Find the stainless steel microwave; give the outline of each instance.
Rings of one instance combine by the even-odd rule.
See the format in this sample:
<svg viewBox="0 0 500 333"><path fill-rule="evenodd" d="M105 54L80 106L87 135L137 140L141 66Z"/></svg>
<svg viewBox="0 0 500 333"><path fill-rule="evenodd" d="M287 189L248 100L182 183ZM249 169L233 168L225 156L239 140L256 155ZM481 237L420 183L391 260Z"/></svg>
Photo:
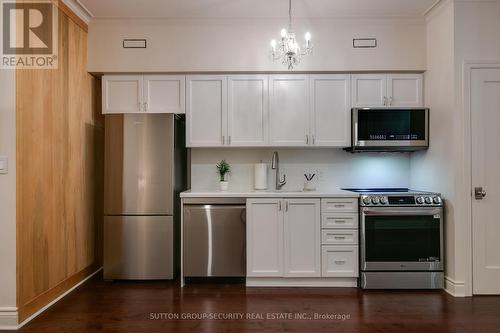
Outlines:
<svg viewBox="0 0 500 333"><path fill-rule="evenodd" d="M351 146L348 150L355 152L358 151L414 151L427 149L429 145L429 108L352 108L352 140Z"/></svg>

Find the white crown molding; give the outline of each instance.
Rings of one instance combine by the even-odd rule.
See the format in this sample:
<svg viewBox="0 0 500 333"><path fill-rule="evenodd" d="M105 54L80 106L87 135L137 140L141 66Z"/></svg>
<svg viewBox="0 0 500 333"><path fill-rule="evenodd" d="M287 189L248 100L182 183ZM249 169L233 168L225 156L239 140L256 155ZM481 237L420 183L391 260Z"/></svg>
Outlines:
<svg viewBox="0 0 500 333"><path fill-rule="evenodd" d="M93 17L94 16L88 8L87 8L78 0L63 0L64 3L81 19L86 23L88 24Z"/></svg>

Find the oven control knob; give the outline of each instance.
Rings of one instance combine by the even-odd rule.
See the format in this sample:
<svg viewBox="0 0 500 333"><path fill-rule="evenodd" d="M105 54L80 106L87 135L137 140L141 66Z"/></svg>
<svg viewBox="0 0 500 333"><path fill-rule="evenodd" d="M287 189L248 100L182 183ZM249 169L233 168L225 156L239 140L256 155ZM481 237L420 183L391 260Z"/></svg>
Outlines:
<svg viewBox="0 0 500 333"><path fill-rule="evenodd" d="M379 202L379 198L377 197L373 197L372 196L371 201L373 204L378 204Z"/></svg>
<svg viewBox="0 0 500 333"><path fill-rule="evenodd" d="M388 202L386 197L380 197L380 203L385 205L386 203L387 205L387 201Z"/></svg>
<svg viewBox="0 0 500 333"><path fill-rule="evenodd" d="M417 196L416 201L418 204L423 204L424 202L424 201L423 197L418 197Z"/></svg>
<svg viewBox="0 0 500 333"><path fill-rule="evenodd" d="M441 199L438 197L434 197L433 199L433 203L436 204L440 204L441 203Z"/></svg>
<svg viewBox="0 0 500 333"><path fill-rule="evenodd" d="M364 196L362 200L363 202L363 203L367 205L370 204L371 201L369 197L365 196L365 198Z"/></svg>
<svg viewBox="0 0 500 333"><path fill-rule="evenodd" d="M427 204L431 204L432 202L432 198L430 197L425 197L425 203Z"/></svg>

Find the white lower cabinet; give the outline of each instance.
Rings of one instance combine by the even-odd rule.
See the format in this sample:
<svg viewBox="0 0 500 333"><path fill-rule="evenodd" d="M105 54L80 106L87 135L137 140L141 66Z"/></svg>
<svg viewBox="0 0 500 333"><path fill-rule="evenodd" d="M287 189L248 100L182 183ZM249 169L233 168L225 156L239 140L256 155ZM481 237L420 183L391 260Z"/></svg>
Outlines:
<svg viewBox="0 0 500 333"><path fill-rule="evenodd" d="M352 246L322 246L322 277L358 277L358 248L357 244Z"/></svg>
<svg viewBox="0 0 500 333"><path fill-rule="evenodd" d="M288 199L274 198L272 199L247 199L247 277L321 277L321 270L320 199Z"/></svg>

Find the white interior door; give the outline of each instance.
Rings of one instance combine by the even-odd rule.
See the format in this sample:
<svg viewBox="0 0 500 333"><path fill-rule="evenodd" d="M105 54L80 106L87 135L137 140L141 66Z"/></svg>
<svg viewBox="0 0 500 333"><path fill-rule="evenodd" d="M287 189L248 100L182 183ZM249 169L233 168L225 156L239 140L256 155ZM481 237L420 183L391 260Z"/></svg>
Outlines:
<svg viewBox="0 0 500 333"><path fill-rule="evenodd" d="M473 198L472 208L473 242L473 294L500 294L500 215L498 211L498 202L500 202L500 151L498 147L500 140L500 68L495 69L487 68L483 69L473 69L471 76L471 117L472 145L472 180L473 192L475 187L482 187L486 194L484 198L480 199Z"/></svg>

